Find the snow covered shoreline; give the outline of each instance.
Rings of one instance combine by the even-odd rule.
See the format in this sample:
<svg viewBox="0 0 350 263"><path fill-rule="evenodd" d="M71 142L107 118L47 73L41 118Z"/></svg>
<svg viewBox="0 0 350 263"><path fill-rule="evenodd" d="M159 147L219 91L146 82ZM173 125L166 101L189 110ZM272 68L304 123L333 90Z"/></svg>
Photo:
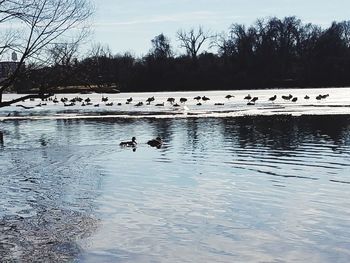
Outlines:
<svg viewBox="0 0 350 263"><path fill-rule="evenodd" d="M59 102L35 100L22 102L6 107L0 108L0 120L47 119L89 119L112 118L161 118L222 117L259 116L288 115L294 116L313 115L350 115L350 88L324 88L320 89L292 89L258 90L218 91L167 92L137 93L102 94L57 94L56 97ZM77 102L72 106L65 106L60 100L65 97L69 100L76 97L80 97L84 100L88 98L92 101L88 105L82 102ZM18 94L3 94L4 101L18 97ZM257 98L256 102L248 105L249 100L245 99L248 94ZM205 97L211 99L206 101L193 99L197 97ZM154 96L154 101L147 105L146 99ZM317 96L330 94L325 98L317 100ZM167 102L167 98L174 98L176 102L172 103ZM108 97L108 102L101 102L102 97ZM180 103L180 98L187 98L186 103ZM283 99L282 96L286 97L292 95L289 100ZM230 99L224 98L228 95L233 95ZM276 94L276 100L269 100ZM126 103L131 97L133 102ZM28 108L19 107L19 104ZM294 103L291 98L296 98ZM179 104L176 108L174 104Z"/></svg>

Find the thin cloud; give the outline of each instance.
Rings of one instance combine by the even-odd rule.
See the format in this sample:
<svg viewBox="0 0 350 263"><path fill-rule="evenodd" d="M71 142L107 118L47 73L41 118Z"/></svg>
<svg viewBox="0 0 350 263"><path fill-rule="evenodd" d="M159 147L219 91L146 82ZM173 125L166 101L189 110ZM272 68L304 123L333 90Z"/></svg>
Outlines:
<svg viewBox="0 0 350 263"><path fill-rule="evenodd" d="M192 12L176 14L166 15L155 16L147 18L130 20L128 21L110 21L93 23L95 27L100 27L123 26L128 26L144 24L149 24L169 22L173 22L204 21L214 21L219 19L222 20L227 19L238 18L238 16L223 16L217 13L206 11L199 11L195 12Z"/></svg>

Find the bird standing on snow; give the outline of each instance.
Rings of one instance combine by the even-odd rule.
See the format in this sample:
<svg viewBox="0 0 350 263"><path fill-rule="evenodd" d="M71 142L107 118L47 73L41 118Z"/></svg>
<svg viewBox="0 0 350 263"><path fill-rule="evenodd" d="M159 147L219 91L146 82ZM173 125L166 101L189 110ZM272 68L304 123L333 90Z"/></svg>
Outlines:
<svg viewBox="0 0 350 263"><path fill-rule="evenodd" d="M274 102L276 100L277 96L275 94L274 96L269 98L269 101Z"/></svg>

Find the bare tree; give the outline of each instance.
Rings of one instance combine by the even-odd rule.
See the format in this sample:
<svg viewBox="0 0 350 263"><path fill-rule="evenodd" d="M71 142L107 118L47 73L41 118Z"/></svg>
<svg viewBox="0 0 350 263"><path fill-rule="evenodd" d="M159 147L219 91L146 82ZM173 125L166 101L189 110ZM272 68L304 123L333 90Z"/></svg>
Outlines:
<svg viewBox="0 0 350 263"><path fill-rule="evenodd" d="M55 43L58 39L62 39L71 36L73 29L78 29L92 15L92 8L88 0L0 0L0 23L6 27L9 23L18 24L19 29L11 31L17 37L12 37L6 42L0 40L0 46L6 47L2 51L3 53L15 51L19 54L19 58L16 69L5 79L0 82L0 107L9 105L18 101L18 99L12 101L2 102L2 93L10 87L14 83L22 69L26 60L29 59L35 60L40 59L46 48ZM37 94L30 96L35 96L39 98L47 97L51 94Z"/></svg>
<svg viewBox="0 0 350 263"><path fill-rule="evenodd" d="M108 45L104 45L100 43L94 43L91 47L91 48L88 53L90 58L96 59L102 57L106 57L110 58L113 57L112 51Z"/></svg>
<svg viewBox="0 0 350 263"><path fill-rule="evenodd" d="M206 41L211 40L215 37L208 32L203 31L203 29L201 26L196 30L192 28L187 32L183 30L178 31L177 33L177 37L181 44L180 46L186 49L187 54L194 60L197 60L198 53L201 48Z"/></svg>

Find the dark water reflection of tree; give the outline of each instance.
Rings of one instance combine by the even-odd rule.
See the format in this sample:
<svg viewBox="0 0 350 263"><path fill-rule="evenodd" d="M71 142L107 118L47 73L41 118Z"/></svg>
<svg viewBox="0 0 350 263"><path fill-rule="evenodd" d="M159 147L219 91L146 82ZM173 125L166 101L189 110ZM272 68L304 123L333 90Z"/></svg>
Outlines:
<svg viewBox="0 0 350 263"><path fill-rule="evenodd" d="M345 145L349 145L350 141L350 117L344 116L304 116L300 117L284 116L273 116L261 117L220 118L173 120L157 120L152 122L153 133L162 137L170 144L176 128L186 136L186 148L193 151L206 149L206 143L232 144L233 146L243 148L251 148L271 150L271 154L283 155L287 156L290 152L295 150L304 143L324 143L332 146L332 150L338 150Z"/></svg>

